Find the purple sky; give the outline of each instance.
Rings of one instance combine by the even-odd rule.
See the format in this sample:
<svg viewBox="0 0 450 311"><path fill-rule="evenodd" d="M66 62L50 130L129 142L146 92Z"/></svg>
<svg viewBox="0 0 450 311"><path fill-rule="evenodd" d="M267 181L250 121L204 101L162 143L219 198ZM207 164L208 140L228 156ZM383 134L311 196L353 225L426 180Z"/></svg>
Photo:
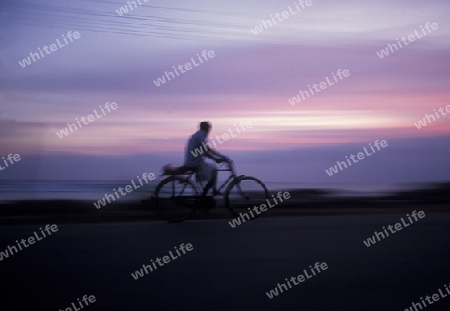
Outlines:
<svg viewBox="0 0 450 311"><path fill-rule="evenodd" d="M150 1L122 16L115 13L126 1L44 1L7 1L0 12L0 155L20 153L22 161L0 173L0 179L100 179L133 178L136 172L158 171L165 162L181 163L186 140L195 131L200 121L208 120L213 123L212 137L226 132L240 122L252 122L253 128L218 146L218 150L235 158L240 171L273 181L334 183L339 182L394 182L448 180L450 114L419 130L413 124L436 109L450 105L450 27L447 15L450 5L447 1L317 1L299 13L256 35L250 30L269 17L295 6L293 1L219 1L206 5L204 1ZM378 139L386 139L390 145L378 154L332 177L326 175L325 170ZM117 102L119 109L61 139L55 133L82 116L86 117L106 102ZM204 50L214 50L215 57L159 87L152 82L175 66L186 63ZM339 69L349 69L350 76L292 107L287 101L310 85L324 81ZM375 54L397 39L410 34L428 22L439 24L438 29L382 59ZM69 31L79 31L80 38L24 68L17 63L45 45L49 46Z"/></svg>

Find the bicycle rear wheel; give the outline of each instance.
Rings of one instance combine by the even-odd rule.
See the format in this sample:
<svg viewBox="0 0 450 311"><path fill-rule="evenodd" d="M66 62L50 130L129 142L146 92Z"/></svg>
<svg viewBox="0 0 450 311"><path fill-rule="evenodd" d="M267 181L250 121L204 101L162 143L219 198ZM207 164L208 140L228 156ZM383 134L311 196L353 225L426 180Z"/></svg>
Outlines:
<svg viewBox="0 0 450 311"><path fill-rule="evenodd" d="M188 179L176 176L169 177L159 183L155 190L155 198L157 210L159 217L170 222L181 222L190 217L194 214L196 205L198 200L198 193L196 188Z"/></svg>
<svg viewBox="0 0 450 311"><path fill-rule="evenodd" d="M228 207L235 217L239 217L241 213L243 214L247 214L250 219L255 219L261 215L260 208L261 204L265 204L269 197L269 193L264 183L253 177L245 176L236 179L230 184L225 193L225 202L227 209ZM259 213L254 211L255 206L257 206Z"/></svg>

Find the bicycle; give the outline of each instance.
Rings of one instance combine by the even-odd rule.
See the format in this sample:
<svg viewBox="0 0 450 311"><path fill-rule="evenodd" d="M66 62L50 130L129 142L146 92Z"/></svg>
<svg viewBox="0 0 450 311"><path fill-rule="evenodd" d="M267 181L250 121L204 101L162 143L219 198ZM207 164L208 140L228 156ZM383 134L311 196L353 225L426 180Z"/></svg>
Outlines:
<svg viewBox="0 0 450 311"><path fill-rule="evenodd" d="M205 188L200 180L191 178L195 173L192 169L188 168L183 172L177 172L176 174L166 173L162 175L170 175L156 186L154 196L157 214L162 218L170 222L180 222L192 217L198 208L202 207L209 210L214 208L216 204L214 197L220 195L224 196L225 206L235 217L239 216L241 212L249 213L249 209L266 202L269 198L269 193L264 183L258 179L251 176L241 175L237 176L234 164L231 160L230 162L221 164L220 167L226 166L226 169L220 168L216 171L229 171L228 179L216 190L219 193L211 196L205 195L200 195ZM261 214L256 214L252 219L256 218ZM224 195L219 191L225 189Z"/></svg>

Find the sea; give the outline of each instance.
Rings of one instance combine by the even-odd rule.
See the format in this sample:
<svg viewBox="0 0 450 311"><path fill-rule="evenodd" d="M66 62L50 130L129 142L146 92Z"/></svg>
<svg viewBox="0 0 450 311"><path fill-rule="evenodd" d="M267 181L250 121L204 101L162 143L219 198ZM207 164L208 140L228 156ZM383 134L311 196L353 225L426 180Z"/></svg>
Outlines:
<svg viewBox="0 0 450 311"><path fill-rule="evenodd" d="M131 184L130 180L120 180L116 181L107 180L103 181L0 181L0 202L4 203L6 202L28 200L65 200L96 201L102 199L105 194L112 194L114 190ZM269 191L287 190L294 189L317 189L329 191L331 196L361 196L384 195L399 191L410 190L424 187L424 185L414 184L345 184L341 183L337 184L329 184L268 182L264 181ZM120 198L121 201L133 201L147 199L152 196L157 184L161 180L154 180Z"/></svg>

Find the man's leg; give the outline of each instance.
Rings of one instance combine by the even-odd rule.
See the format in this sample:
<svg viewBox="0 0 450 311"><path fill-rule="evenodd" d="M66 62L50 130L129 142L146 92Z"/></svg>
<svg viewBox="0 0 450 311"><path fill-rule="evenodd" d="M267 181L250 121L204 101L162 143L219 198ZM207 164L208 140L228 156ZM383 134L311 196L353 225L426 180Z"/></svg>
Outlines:
<svg viewBox="0 0 450 311"><path fill-rule="evenodd" d="M217 191L216 189L217 189L218 172L216 169L213 172L212 183L213 191L213 195L215 195Z"/></svg>
<svg viewBox="0 0 450 311"><path fill-rule="evenodd" d="M205 172L205 174L208 178L208 182L205 186L202 195L203 196L207 195L209 189L213 188L213 195L216 188L217 180L217 168L211 164L205 163L206 164L204 168Z"/></svg>
<svg viewBox="0 0 450 311"><path fill-rule="evenodd" d="M212 173L211 179L209 180L204 189L202 195L203 196L207 195L209 189L213 188L213 193L216 189L217 181L217 170L213 170Z"/></svg>

